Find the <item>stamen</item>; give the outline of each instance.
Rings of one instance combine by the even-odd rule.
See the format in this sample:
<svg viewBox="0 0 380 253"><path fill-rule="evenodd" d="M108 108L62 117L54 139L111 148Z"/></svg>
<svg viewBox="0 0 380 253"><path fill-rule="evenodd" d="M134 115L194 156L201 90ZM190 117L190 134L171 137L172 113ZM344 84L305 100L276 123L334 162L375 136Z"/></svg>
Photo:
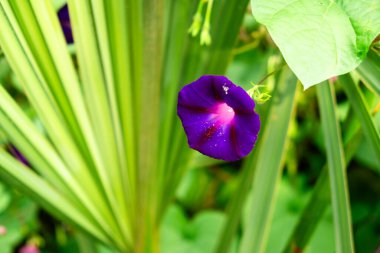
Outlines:
<svg viewBox="0 0 380 253"><path fill-rule="evenodd" d="M225 103L221 103L219 104L213 108L212 113L216 115L217 120L222 124L229 123L234 118L235 114L234 109L229 106Z"/></svg>

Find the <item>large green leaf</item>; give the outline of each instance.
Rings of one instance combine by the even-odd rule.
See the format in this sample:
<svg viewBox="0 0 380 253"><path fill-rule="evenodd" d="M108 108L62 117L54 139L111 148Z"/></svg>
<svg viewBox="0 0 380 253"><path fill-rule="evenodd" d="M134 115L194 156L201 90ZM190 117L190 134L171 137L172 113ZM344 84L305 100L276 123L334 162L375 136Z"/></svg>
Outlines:
<svg viewBox="0 0 380 253"><path fill-rule="evenodd" d="M355 31L356 35L357 48L357 52L360 57L364 57L373 41L380 32L380 0L335 0L342 8L346 13L350 19L352 26Z"/></svg>
<svg viewBox="0 0 380 253"><path fill-rule="evenodd" d="M266 26L273 39L280 49L286 61L306 88L334 76L343 74L353 70L358 66L366 54L372 42L380 32L380 0L374 0L320 0L316 1L306 0L252 0L252 10L257 20Z"/></svg>

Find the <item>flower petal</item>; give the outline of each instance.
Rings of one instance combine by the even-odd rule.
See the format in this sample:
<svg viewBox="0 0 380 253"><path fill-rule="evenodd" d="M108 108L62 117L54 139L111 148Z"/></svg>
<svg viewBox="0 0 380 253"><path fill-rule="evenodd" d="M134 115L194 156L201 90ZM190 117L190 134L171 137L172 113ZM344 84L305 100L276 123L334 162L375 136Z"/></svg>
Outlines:
<svg viewBox="0 0 380 253"><path fill-rule="evenodd" d="M225 77L221 76L203 76L194 82L185 86L179 93L178 102L178 114L184 127L190 147L206 155L219 159L230 161L238 160L247 155L252 149L256 141L260 126L259 116L254 111L255 104L248 94L241 88L237 86Z"/></svg>
<svg viewBox="0 0 380 253"><path fill-rule="evenodd" d="M235 129L234 127L235 135L234 133L235 139L235 143L234 141L235 148L239 153L241 157L243 157L249 154L253 148L256 142L260 128L260 123L259 116L255 113L250 114L237 115L235 118Z"/></svg>
<svg viewBox="0 0 380 253"><path fill-rule="evenodd" d="M226 103L235 110L238 114L241 113L250 113L254 112L255 103L254 103L253 99L249 96L245 90L240 87L236 86L236 87L231 88L228 94L223 98Z"/></svg>
<svg viewBox="0 0 380 253"><path fill-rule="evenodd" d="M214 158L229 161L235 161L241 159L242 156L240 155L239 151L235 149L233 131L232 132L233 127L230 125L219 126L219 127L215 129L214 133L201 145L195 149L204 154Z"/></svg>
<svg viewBox="0 0 380 253"><path fill-rule="evenodd" d="M67 4L66 3L58 12L58 17L63 31L65 36L66 41L68 44L72 44L74 42L72 33L72 29L70 19L69 12Z"/></svg>
<svg viewBox="0 0 380 253"><path fill-rule="evenodd" d="M203 76L196 81L191 84L193 85L188 85L184 87L179 93L179 97L178 101L179 105L184 106L198 108L208 108L213 106L218 103L218 99L215 92L213 82L213 76Z"/></svg>

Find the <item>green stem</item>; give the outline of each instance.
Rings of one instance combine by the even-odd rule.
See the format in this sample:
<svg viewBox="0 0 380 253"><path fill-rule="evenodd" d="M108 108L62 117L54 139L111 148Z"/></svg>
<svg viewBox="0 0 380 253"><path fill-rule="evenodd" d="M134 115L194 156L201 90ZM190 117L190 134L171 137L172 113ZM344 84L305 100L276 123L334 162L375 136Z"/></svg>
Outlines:
<svg viewBox="0 0 380 253"><path fill-rule="evenodd" d="M136 246L136 252L159 252L158 235L158 224L157 217L158 201L157 190L158 184L157 180L158 162L158 152L160 108L160 97L163 49L163 40L162 35L164 31L163 26L163 0L145 0L143 3L143 23L144 27L143 34L143 73L141 89L141 101L145 101L141 105L140 111L143 116L140 120L139 133L139 152L138 189L138 222L137 226L138 230Z"/></svg>
<svg viewBox="0 0 380 253"><path fill-rule="evenodd" d="M358 118L363 128L363 132L370 146L375 154L375 160L377 164L378 171L380 171L380 136L375 123L371 116L371 112L366 101L363 96L357 84L355 84L350 75L346 74L341 76L338 80L342 85L350 101L354 111Z"/></svg>
<svg viewBox="0 0 380 253"><path fill-rule="evenodd" d="M347 253L354 252L350 207L349 200L349 196L346 174L346 166L340 133L340 129L335 112L336 105L333 86L326 82L317 85L318 100L321 114L321 118L327 154L329 172L331 195L335 232L336 252L341 253Z"/></svg>
<svg viewBox="0 0 380 253"><path fill-rule="evenodd" d="M239 253L264 252L266 247L268 234L275 203L278 182L282 173L284 152L285 150L288 129L291 117L294 113L296 85L297 81L295 77L287 67L280 74L278 80L278 84L275 95L282 98L277 103L273 103L268 113L265 126L263 127L264 131L259 144L258 149L257 159L254 163L256 170L253 182L252 193L248 201L248 206L250 215L250 219L244 225L244 231ZM232 215L240 215L238 213Z"/></svg>
<svg viewBox="0 0 380 253"><path fill-rule="evenodd" d="M313 193L302 213L299 221L287 245L283 251L285 253L291 253L299 251L305 249L309 241L325 212L331 201L328 171L327 165L323 167L323 168L318 178L318 180L314 188ZM355 135L352 137L345 147L346 162L349 162L353 157L362 139L362 135L361 131L356 131Z"/></svg>

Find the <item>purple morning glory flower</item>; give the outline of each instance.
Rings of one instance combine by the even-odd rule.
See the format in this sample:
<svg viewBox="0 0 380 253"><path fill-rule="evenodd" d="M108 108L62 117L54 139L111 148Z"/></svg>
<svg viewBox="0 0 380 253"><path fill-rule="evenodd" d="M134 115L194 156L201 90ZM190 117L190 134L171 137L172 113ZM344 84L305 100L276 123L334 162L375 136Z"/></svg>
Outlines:
<svg viewBox="0 0 380 253"><path fill-rule="evenodd" d="M203 76L194 82L183 87L178 96L178 105L177 109L188 139L189 146L194 149L208 156L218 159L229 161L235 161L240 159L250 153L255 144L260 127L260 121L259 117L254 111L255 104L251 97L241 87L237 86L224 76L209 76Z"/></svg>
<svg viewBox="0 0 380 253"><path fill-rule="evenodd" d="M71 25L70 20L69 12L67 4L66 3L58 12L58 17L63 31L66 39L66 41L69 45L70 44L74 42L73 38Z"/></svg>

